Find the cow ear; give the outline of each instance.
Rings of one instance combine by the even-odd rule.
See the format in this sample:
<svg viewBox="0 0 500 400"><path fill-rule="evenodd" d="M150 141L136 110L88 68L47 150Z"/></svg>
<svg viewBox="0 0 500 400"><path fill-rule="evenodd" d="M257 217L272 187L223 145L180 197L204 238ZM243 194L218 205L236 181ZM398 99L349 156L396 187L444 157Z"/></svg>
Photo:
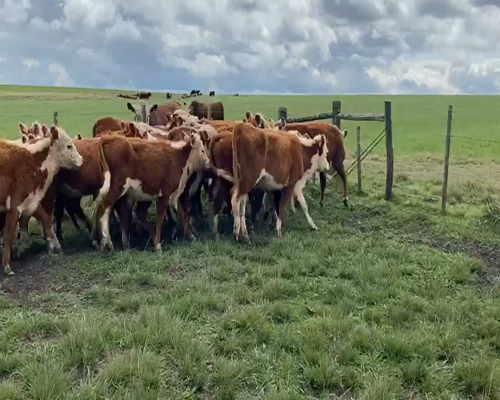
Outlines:
<svg viewBox="0 0 500 400"><path fill-rule="evenodd" d="M172 114L171 113L167 113L166 116L166 118L167 122L171 122L172 118Z"/></svg>
<svg viewBox="0 0 500 400"><path fill-rule="evenodd" d="M38 123L36 121L33 125L33 134L36 136L38 136L40 132L40 127Z"/></svg>
<svg viewBox="0 0 500 400"><path fill-rule="evenodd" d="M83 140L83 138L81 134L77 134L77 140Z"/></svg>
<svg viewBox="0 0 500 400"><path fill-rule="evenodd" d="M50 133L48 128L47 125L43 124L41 129L43 137L46 138L49 136L49 132Z"/></svg>
<svg viewBox="0 0 500 400"><path fill-rule="evenodd" d="M50 134L51 134L52 141L57 141L59 138L59 133L57 127L54 125L52 125L50 130Z"/></svg>
<svg viewBox="0 0 500 400"><path fill-rule="evenodd" d="M20 122L19 125L20 130L23 135L26 135L28 133L28 129L24 124Z"/></svg>
<svg viewBox="0 0 500 400"><path fill-rule="evenodd" d="M136 129L136 125L135 127L134 123L130 122L128 126L128 130L132 135L132 137L136 136L137 132Z"/></svg>
<svg viewBox="0 0 500 400"><path fill-rule="evenodd" d="M136 112L134 108L129 101L128 103L127 101L127 108L131 111L135 113Z"/></svg>
<svg viewBox="0 0 500 400"><path fill-rule="evenodd" d="M155 112L157 110L158 106L156 103L155 105L153 105L150 109L150 113L153 112Z"/></svg>

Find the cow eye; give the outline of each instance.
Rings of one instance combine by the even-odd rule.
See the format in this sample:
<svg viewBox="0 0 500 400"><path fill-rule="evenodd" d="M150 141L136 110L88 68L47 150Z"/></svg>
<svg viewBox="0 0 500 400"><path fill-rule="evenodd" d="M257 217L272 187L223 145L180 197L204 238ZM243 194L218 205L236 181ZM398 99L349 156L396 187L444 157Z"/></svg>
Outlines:
<svg viewBox="0 0 500 400"><path fill-rule="evenodd" d="M71 150L73 146L72 145L68 145L67 148L69 150Z"/></svg>

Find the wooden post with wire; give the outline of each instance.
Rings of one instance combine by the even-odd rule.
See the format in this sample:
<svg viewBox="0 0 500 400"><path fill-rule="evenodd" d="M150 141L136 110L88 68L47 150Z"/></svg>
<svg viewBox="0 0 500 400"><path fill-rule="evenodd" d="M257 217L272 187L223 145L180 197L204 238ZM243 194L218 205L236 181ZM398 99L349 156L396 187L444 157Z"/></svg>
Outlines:
<svg viewBox="0 0 500 400"><path fill-rule="evenodd" d="M282 118L286 121L287 119L287 108L285 107L279 107L278 112L278 120Z"/></svg>
<svg viewBox="0 0 500 400"><path fill-rule="evenodd" d="M393 145L392 128L392 119L391 102L386 100L385 105L385 131L386 141L387 163L386 185L385 200L388 201L392 200L393 196L394 163Z"/></svg>
<svg viewBox="0 0 500 400"><path fill-rule="evenodd" d="M453 106L449 104L448 109L448 115L446 137L445 157L444 170L444 175L442 192L441 213L446 214L447 190L448 182L449 166L449 162L451 143L452 120Z"/></svg>
<svg viewBox="0 0 500 400"><path fill-rule="evenodd" d="M358 124L357 129L357 168L358 188L358 193L361 194L362 192L362 180L361 159L361 128Z"/></svg>
<svg viewBox="0 0 500 400"><path fill-rule="evenodd" d="M340 130L341 126L341 119L339 118L339 114L341 114L341 101L333 101L332 104L332 124L337 126Z"/></svg>
<svg viewBox="0 0 500 400"><path fill-rule="evenodd" d="M58 113L56 110L53 114L53 122L55 126L58 126Z"/></svg>

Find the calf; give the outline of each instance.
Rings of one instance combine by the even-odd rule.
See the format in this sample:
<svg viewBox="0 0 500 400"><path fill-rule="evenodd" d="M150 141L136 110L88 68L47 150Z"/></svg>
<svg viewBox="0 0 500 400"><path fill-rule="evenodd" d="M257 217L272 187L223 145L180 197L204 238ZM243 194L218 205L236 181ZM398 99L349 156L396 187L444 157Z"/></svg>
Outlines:
<svg viewBox="0 0 500 400"><path fill-rule="evenodd" d="M296 196L311 227L317 228L308 213L307 206L302 191L308 178L312 176L316 170L324 170L328 169L327 155L328 151L325 135L321 134L315 135L313 139L306 138L294 133L283 134L269 129L265 130L256 128L248 124L238 124L235 129L232 140L234 186L231 201L232 212L234 217L234 236L235 240L249 241L245 219L245 208L248 195L253 188L259 188L269 191L281 191L281 198L276 206L276 228L278 237L282 237L282 224L287 203L292 196Z"/></svg>
<svg viewBox="0 0 500 400"><path fill-rule="evenodd" d="M51 216L46 214L40 204L59 169L64 168L79 168L83 162L83 158L78 152L68 135L60 128L52 126L49 137L32 144L21 146L0 140L0 209L6 213L6 219L4 231L4 248L2 258L2 264L6 275L13 275L10 265L10 254L17 223L20 215L34 215L41 223L44 228L45 237L49 246L49 251L60 249L60 245L54 236L51 224Z"/></svg>
<svg viewBox="0 0 500 400"><path fill-rule="evenodd" d="M94 229L100 228L101 241L100 246L102 251L106 246L113 247L109 235L109 224L108 220L111 208L124 194L132 201L157 201L157 219L155 236L154 240L156 251L161 253L161 229L169 205L177 211L179 197L183 191L187 181L191 174L209 167L209 162L204 145L199 135L195 133L186 141L175 142L165 141L150 142L138 139L129 139L114 135L102 138L98 148L99 160L104 178L104 182L94 206ZM183 219L183 213L179 216Z"/></svg>
<svg viewBox="0 0 500 400"><path fill-rule="evenodd" d="M326 123L301 123L287 124L281 119L279 123L281 129L287 131L297 131L303 134L307 134L311 137L320 134L324 134L327 140L328 152L328 162L335 170L341 178L343 183L344 195L343 202L346 207L348 206L349 193L347 179L343 163L345 159L344 137L347 136L347 131L344 133L338 129L335 125L331 125ZM320 182L321 190L320 205L323 206L324 202L324 194L326 186L326 172L320 172Z"/></svg>

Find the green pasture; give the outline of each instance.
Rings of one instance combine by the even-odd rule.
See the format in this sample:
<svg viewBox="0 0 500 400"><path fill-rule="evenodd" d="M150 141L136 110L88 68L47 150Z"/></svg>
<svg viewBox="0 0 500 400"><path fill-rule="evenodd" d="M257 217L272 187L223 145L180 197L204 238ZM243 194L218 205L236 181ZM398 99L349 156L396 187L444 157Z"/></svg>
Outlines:
<svg viewBox="0 0 500 400"><path fill-rule="evenodd" d="M0 274L0 399L204 399L325 399L400 400L415 399L500 399L500 177L499 156L500 144L478 140L497 140L497 98L483 96L229 96L215 98L224 101L227 119L240 119L248 109L276 119L278 106L286 106L291 117L329 111L333 99L342 101L343 112L383 112L384 100L392 101L395 158L394 201L384 201L385 169L384 145L380 147L363 162L363 193L357 193L356 173L349 175L350 208L343 207L340 180L334 177L328 186L325 207L319 207L319 184L309 183L305 191L310 213L320 230L312 233L299 207L295 215L287 210L284 238L278 240L270 222L260 222L251 235L252 245L233 243L231 218L220 217L222 237L217 241L202 220L197 226L199 234L195 243L179 239L164 242L162 255L154 253L152 244L138 234L131 251L121 252L118 231L115 251L101 255L92 248L85 232L77 232L69 221L64 221L65 254L48 256L36 222L31 224L31 247L12 266L16 276L6 279ZM2 137L17 138L19 122L52 122L52 111L59 111L59 123L73 136L80 132L89 137L94 120L104 115L129 116L125 100L116 98L115 91L0 86L0 129ZM448 215L439 215L448 103L454 105L453 133L473 139L453 139ZM383 129L383 123L362 123L363 143L367 143ZM347 167L353 160L356 123L342 123L349 130ZM155 94L154 101L164 101L164 94Z"/></svg>
<svg viewBox="0 0 500 400"><path fill-rule="evenodd" d="M496 96L284 96L219 96L212 98L205 95L197 99L201 101L220 101L224 102L226 119L242 119L246 111L261 112L268 118L277 119L279 106L287 107L290 118L332 111L332 100L342 100L342 112L384 113L384 101L391 101L392 105L395 157L419 153L428 153L444 157L444 144L448 104L454 105L453 133L475 139L500 140L500 121L496 110L500 108L500 98ZM86 136L90 136L94 122L101 117L110 115L125 119L133 117L126 107L127 100L116 97L118 90L104 90L9 86L0 86L0 100L3 106L0 118L0 136L11 139L17 137L19 131L17 127L20 121L26 124L36 119L48 123L53 122L53 111L59 112L59 124L71 134L81 133ZM493 144L488 142L460 139L453 141L453 157L479 157L499 159L500 143ZM384 124L379 122L361 122L363 142L367 144L384 128ZM353 135L347 141L347 147L351 150L355 150L355 130L358 123L344 121L341 125ZM150 104L166 102L165 93L156 93L149 100ZM375 152L383 152L384 148L380 147ZM177 100L180 96L174 95L172 99Z"/></svg>

